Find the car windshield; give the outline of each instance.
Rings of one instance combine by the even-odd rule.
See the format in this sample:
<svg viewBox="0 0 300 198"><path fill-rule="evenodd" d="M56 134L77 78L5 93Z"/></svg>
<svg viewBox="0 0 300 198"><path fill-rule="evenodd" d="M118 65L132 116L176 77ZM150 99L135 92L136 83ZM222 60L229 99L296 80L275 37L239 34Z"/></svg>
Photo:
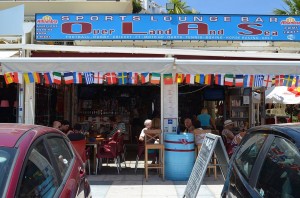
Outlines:
<svg viewBox="0 0 300 198"><path fill-rule="evenodd" d="M0 195L3 195L4 193L5 188L7 183L8 177L9 174L12 167L12 164L16 151L14 148L10 148L0 147L0 169L1 173L0 176Z"/></svg>

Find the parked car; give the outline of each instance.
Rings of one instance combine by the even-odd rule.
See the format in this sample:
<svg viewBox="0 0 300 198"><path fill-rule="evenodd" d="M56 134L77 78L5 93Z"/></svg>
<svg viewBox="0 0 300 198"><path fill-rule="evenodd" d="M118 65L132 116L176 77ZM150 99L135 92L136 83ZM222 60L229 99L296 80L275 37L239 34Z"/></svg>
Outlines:
<svg viewBox="0 0 300 198"><path fill-rule="evenodd" d="M0 177L0 197L16 197L20 198L37 197L91 197L90 185L87 180L83 163L77 152L74 151L67 136L60 131L49 127L35 125L15 124L0 124L0 168L1 172Z"/></svg>
<svg viewBox="0 0 300 198"><path fill-rule="evenodd" d="M222 197L240 197L245 198L249 197L280 198L295 198L300 197L300 190L299 186L300 182L300 155L299 151L300 145L300 123L296 124L288 124L268 125L251 128L244 137L240 145L231 158L226 179L221 196Z"/></svg>

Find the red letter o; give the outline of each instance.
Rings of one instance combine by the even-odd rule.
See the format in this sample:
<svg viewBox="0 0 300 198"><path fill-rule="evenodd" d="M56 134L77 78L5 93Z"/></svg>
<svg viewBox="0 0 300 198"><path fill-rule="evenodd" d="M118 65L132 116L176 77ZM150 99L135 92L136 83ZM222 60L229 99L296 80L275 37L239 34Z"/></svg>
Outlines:
<svg viewBox="0 0 300 198"><path fill-rule="evenodd" d="M70 22L62 24L62 33L69 34L88 34L92 32L92 25L90 23L80 22ZM72 26L76 24L81 25L81 31L79 32L75 32L72 30Z"/></svg>

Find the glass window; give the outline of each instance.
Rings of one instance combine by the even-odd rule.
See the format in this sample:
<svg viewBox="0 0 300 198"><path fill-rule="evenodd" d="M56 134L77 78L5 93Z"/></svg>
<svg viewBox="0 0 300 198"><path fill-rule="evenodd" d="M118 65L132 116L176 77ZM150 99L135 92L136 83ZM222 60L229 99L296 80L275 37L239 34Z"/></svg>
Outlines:
<svg viewBox="0 0 300 198"><path fill-rule="evenodd" d="M66 142L63 138L59 137L52 137L48 139L48 141L49 145L54 155L56 161L58 165L58 167L60 171L61 176L63 179L68 169L68 167L73 157L72 158L72 154Z"/></svg>
<svg viewBox="0 0 300 198"><path fill-rule="evenodd" d="M48 154L42 141L40 141L31 151L28 159L25 165L25 169L24 174L22 178L19 194L17 197L53 197L58 187L57 178L55 172L51 163L50 162Z"/></svg>
<svg viewBox="0 0 300 198"><path fill-rule="evenodd" d="M5 188L9 173L11 169L13 160L16 152L16 150L11 148L2 148L1 146L0 151L0 172L1 170L0 179L0 195L3 195L4 193L4 188Z"/></svg>
<svg viewBox="0 0 300 198"><path fill-rule="evenodd" d="M247 140L241 145L235 158L235 163L241 174L243 174L246 180L248 180L250 175L256 159L262 146L266 140L267 136L266 134L250 134L250 137L248 136Z"/></svg>
<svg viewBox="0 0 300 198"><path fill-rule="evenodd" d="M277 137L274 141L271 146L264 161L259 177L256 188L262 197L270 198L274 198L278 197L283 198L293 198L300 197L300 190L299 186L300 182L300 156L299 151L292 142L286 139Z"/></svg>

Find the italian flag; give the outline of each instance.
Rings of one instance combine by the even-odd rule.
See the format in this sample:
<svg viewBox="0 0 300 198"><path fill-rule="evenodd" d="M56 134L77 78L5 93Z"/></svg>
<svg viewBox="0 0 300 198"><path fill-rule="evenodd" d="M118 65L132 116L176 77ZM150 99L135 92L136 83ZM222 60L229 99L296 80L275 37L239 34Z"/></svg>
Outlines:
<svg viewBox="0 0 300 198"><path fill-rule="evenodd" d="M225 78L224 76L225 80L224 85L229 86L233 86L233 82L234 76L233 74L225 74Z"/></svg>
<svg viewBox="0 0 300 198"><path fill-rule="evenodd" d="M60 72L53 72L54 85L55 84L61 84L61 77L62 77Z"/></svg>

